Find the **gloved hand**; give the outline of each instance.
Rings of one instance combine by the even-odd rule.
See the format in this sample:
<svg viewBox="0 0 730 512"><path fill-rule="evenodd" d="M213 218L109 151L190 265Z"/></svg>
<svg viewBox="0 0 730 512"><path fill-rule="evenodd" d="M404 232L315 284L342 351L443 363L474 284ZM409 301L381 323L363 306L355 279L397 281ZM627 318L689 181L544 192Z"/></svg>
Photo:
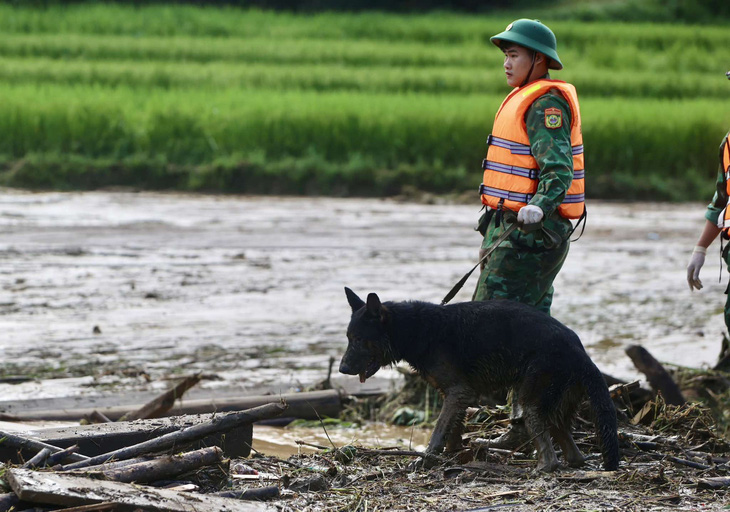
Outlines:
<svg viewBox="0 0 730 512"><path fill-rule="evenodd" d="M525 225L530 224L535 224L540 222L543 218L544 214L541 208L537 206L528 204L520 209L517 215L517 221Z"/></svg>
<svg viewBox="0 0 730 512"><path fill-rule="evenodd" d="M703 286L699 276L700 271L705 262L706 248L697 246L694 250L687 268L687 280L691 291L696 288L696 289L701 290Z"/></svg>

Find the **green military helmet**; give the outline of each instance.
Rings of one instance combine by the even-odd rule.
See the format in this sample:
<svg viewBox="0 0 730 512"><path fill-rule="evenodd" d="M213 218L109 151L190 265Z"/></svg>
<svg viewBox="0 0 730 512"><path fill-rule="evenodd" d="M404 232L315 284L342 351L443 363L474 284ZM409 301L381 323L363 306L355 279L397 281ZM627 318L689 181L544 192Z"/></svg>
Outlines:
<svg viewBox="0 0 730 512"><path fill-rule="evenodd" d="M549 68L559 70L564 68L557 54L557 42L554 33L545 25L538 20L520 19L509 24L504 31L490 38L490 41L499 47L501 42L511 42L523 47L536 51L545 55L550 59Z"/></svg>

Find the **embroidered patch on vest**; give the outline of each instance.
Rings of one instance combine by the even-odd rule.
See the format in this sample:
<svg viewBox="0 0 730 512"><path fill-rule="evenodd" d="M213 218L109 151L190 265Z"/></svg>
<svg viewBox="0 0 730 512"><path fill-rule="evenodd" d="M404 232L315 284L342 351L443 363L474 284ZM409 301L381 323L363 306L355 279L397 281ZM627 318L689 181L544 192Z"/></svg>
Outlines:
<svg viewBox="0 0 730 512"><path fill-rule="evenodd" d="M547 108L545 111L545 124L546 128L552 129L556 129L562 127L562 113L561 109L555 108Z"/></svg>

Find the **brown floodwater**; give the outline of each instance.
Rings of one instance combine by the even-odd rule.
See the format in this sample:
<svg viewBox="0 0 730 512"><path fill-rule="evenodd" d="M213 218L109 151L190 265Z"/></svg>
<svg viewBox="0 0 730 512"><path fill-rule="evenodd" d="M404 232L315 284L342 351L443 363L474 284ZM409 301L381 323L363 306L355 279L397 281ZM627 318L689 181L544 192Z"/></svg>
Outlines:
<svg viewBox="0 0 730 512"><path fill-rule="evenodd" d="M44 193L0 189L0 366L6 375L31 375L37 379L19 383L0 383L3 400L34 399L159 391L169 387L171 378L200 371L206 377L192 393L290 392L324 379L329 357L339 358L344 351L349 309L342 288L347 285L360 294L377 291L383 301L413 299L437 302L475 262L480 240L472 228L479 215L479 204L415 204L392 200L225 196L118 192ZM720 268L719 247L713 247L702 275L705 289L690 294L685 278L685 267L703 223L703 204L617 203L591 201L586 232L572 247L566 265L555 282L554 316L578 332L589 354L603 371L625 379L641 378L624 352L628 345L641 344L662 362L695 367L713 365L720 348L727 272ZM473 276L454 301L469 300L477 277ZM358 389L357 377L338 376L336 382ZM397 378L395 370L382 370L377 376Z"/></svg>

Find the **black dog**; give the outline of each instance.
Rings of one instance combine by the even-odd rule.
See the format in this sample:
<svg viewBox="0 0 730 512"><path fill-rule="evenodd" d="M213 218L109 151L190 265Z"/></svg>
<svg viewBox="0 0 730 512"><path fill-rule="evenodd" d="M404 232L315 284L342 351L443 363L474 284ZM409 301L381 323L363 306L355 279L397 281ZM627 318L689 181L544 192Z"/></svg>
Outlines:
<svg viewBox="0 0 730 512"><path fill-rule="evenodd" d="M445 448L452 450L460 448L466 407L475 404L479 394L502 388L516 388L519 402L523 409L525 422L538 454L538 471L553 471L559 466L551 441L551 435L560 446L567 461L572 466L582 465L585 459L574 442L570 432L576 410L586 392L592 406L606 470L616 470L619 463L616 412L602 375L585 351L577 335L558 321L530 306L507 300L460 303L444 306L421 302L381 302L376 294L370 293L365 304L350 288L345 288L352 315L347 334L349 342L339 368L340 373L359 376L362 383L384 366L405 360L428 382L444 395L444 403L427 449L427 453L438 454Z"/></svg>

